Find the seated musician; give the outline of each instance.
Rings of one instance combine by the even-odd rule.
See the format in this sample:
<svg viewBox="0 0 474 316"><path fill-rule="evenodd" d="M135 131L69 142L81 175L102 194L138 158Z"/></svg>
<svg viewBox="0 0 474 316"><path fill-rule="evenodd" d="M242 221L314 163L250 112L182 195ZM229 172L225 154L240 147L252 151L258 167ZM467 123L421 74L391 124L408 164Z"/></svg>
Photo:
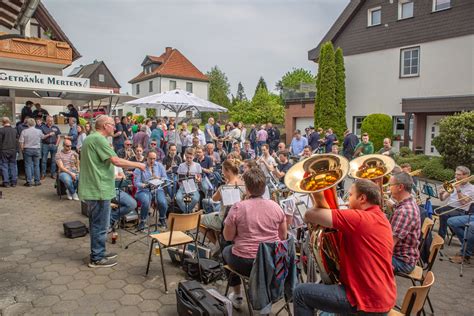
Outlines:
<svg viewBox="0 0 474 316"><path fill-rule="evenodd" d="M141 145L137 145L134 151L135 153L134 157L133 157L129 160L135 162L140 162L145 163L146 161L144 154L144 149Z"/></svg>
<svg viewBox="0 0 474 316"><path fill-rule="evenodd" d="M308 145L304 147L300 160L303 160L310 157L312 154L312 147L309 145Z"/></svg>
<svg viewBox="0 0 474 316"><path fill-rule="evenodd" d="M245 159L255 159L256 155L254 150L251 147L250 141L245 141L243 145L243 149L242 152L243 152L245 157L248 157Z"/></svg>
<svg viewBox="0 0 474 316"><path fill-rule="evenodd" d="M212 183L214 179L213 170L214 172L214 165L213 161L210 157L205 155L203 146L198 146L195 152L196 157L195 161L200 164L202 171L202 175L203 179L205 178L209 181L203 181L201 182L202 186L202 190L206 196L208 195L211 189L209 185L209 183L213 184Z"/></svg>
<svg viewBox="0 0 474 316"><path fill-rule="evenodd" d="M420 211L416 202L411 194L411 190L413 185L412 179L410 175L404 172L400 172L392 175L388 184L390 189L391 197L395 202L393 214L390 220L392 228L394 248L392 263L394 272L399 272L408 273L412 272L419 258L419 252L418 248L421 234Z"/></svg>
<svg viewBox="0 0 474 316"><path fill-rule="evenodd" d="M215 151L215 147L213 143L207 143L205 149L206 149L205 154L206 156L210 157L214 165L219 165L221 164L223 160L222 161L221 157L217 151Z"/></svg>
<svg viewBox="0 0 474 316"><path fill-rule="evenodd" d="M201 219L201 223L207 228L211 229L214 231L221 231L224 218L227 208L222 204L221 186L213 195L211 199L203 199L203 208L206 210L211 210L211 213L203 215ZM244 185L244 183L241 179L239 175L239 170L240 162L236 160L227 160L223 162L222 171L224 175L225 181L225 185L231 186L232 185ZM216 244L217 236L210 234L208 239L214 244Z"/></svg>
<svg viewBox="0 0 474 316"><path fill-rule="evenodd" d="M374 148L373 143L369 141L369 135L366 133L364 133L361 138L362 141L355 147L354 153L353 157L356 158L360 156L372 154L374 153Z"/></svg>
<svg viewBox="0 0 474 316"><path fill-rule="evenodd" d="M171 199L173 199L176 193L177 187L177 170L178 166L182 163L182 159L177 152L177 147L174 143L170 143L168 149L168 153L162 162L164 166L169 179L173 181L171 185L168 186L168 193Z"/></svg>
<svg viewBox="0 0 474 316"><path fill-rule="evenodd" d="M216 143L216 147L215 151L217 152L220 158L221 163L222 162L226 159L227 153L224 147L224 142L222 138L219 138Z"/></svg>
<svg viewBox="0 0 474 316"><path fill-rule="evenodd" d="M251 159L250 155L246 152L241 150L239 142L235 141L232 146L232 153L238 154L243 159Z"/></svg>
<svg viewBox="0 0 474 316"><path fill-rule="evenodd" d="M149 147L144 153L145 157L148 157L148 152L153 151L155 152L157 156L156 159L158 162L162 162L165 157L165 154L163 150L159 147L158 146L158 141L154 139L152 139Z"/></svg>
<svg viewBox="0 0 474 316"><path fill-rule="evenodd" d="M294 314L300 316L313 316L315 310L338 314L379 313L387 313L395 304L397 294L395 279L392 269L393 239L390 224L379 206L381 196L379 187L375 183L368 180L356 180L351 186L349 196L349 209L345 210L313 208L305 213L305 221L313 225L320 225L324 227L337 229L341 233L340 252L340 283L332 285L309 283L299 284L294 290ZM321 192L313 194L318 206L323 198Z"/></svg>
<svg viewBox="0 0 474 316"><path fill-rule="evenodd" d="M242 167L243 171L243 173L248 171L253 168L258 168L257 162L256 161L251 159L246 159L248 160L245 160Z"/></svg>
<svg viewBox="0 0 474 316"><path fill-rule="evenodd" d="M159 225L166 228L166 216L168 207L163 188L161 188L154 190L148 187L148 181L154 179L167 179L167 175L164 167L161 163L157 161L157 154L153 151L148 151L145 171L141 171L140 169L135 169L134 174L134 185L137 189L137 193L135 195L136 200L141 203L140 212L140 220L138 230L141 231L145 229L150 207L153 200L156 202L159 212Z"/></svg>
<svg viewBox="0 0 474 316"><path fill-rule="evenodd" d="M77 193L79 177L79 156L76 152L72 150L72 143L70 139L65 139L63 143L63 149L56 154L55 158L59 171L59 180L64 184L66 188L67 198L70 200L80 200Z"/></svg>
<svg viewBox="0 0 474 316"><path fill-rule="evenodd" d="M243 174L243 178L248 198L235 204L231 208L224 222L223 237L228 241L233 241L233 245L226 246L223 251L223 257L225 262L234 270L242 275L249 276L259 247L259 244L263 242L271 242L285 240L287 236L287 229L285 216L280 206L272 200L266 200L261 197L265 193L266 182L266 178L263 172L260 168L254 168ZM233 290L229 297L235 308L240 308L243 302L241 291L241 281L238 276L231 274L228 281Z"/></svg>
<svg viewBox="0 0 474 316"><path fill-rule="evenodd" d="M470 174L469 168L462 166L458 166L455 171L455 181L459 182L454 186L454 190L451 194L447 192L442 188L439 191L439 197L441 201L447 201L446 206L436 209L436 215L439 215L440 220L438 233L442 238L446 238L447 228L447 222L450 217L453 217L463 215L469 210L470 203L472 203L474 195L474 185L468 182L462 182L462 180L469 178ZM433 206L433 208L437 208L437 206Z"/></svg>
<svg viewBox="0 0 474 316"><path fill-rule="evenodd" d="M274 158L277 163L278 161L278 152L286 150L288 150L286 144L283 142L279 142L277 146L277 150L272 152L271 154L273 158Z"/></svg>
<svg viewBox="0 0 474 316"><path fill-rule="evenodd" d="M113 202L119 205L117 209L112 209L110 215L110 227L114 227L120 219L123 216L129 213L137 208L137 203L135 199L130 195L119 187L116 191L116 196ZM123 186L126 182L126 175L121 167L114 166L115 172L115 181L119 186Z"/></svg>
<svg viewBox="0 0 474 316"><path fill-rule="evenodd" d="M202 169L200 164L193 161L195 153L195 151L192 147L188 147L185 152L185 161L178 166L177 172L179 181L185 180L187 178L194 179L197 187L197 183L201 182L202 173ZM179 207L183 213L191 213L195 206L199 203L200 195L198 190L193 192L189 193L191 200L188 205L184 202L185 192L182 183L176 195L176 201Z"/></svg>
<svg viewBox="0 0 474 316"><path fill-rule="evenodd" d="M134 150L133 152L132 144L131 140L127 139L124 143L124 148L119 149L117 152L117 156L120 158L127 160L131 160L135 155Z"/></svg>
<svg viewBox="0 0 474 316"><path fill-rule="evenodd" d="M274 176L278 179L280 180L279 186L280 188L284 188L285 186L284 179L287 172L292 166L288 159L289 155L288 151L285 150L278 153L278 156L279 162L276 167L270 166L272 168L271 171Z"/></svg>
<svg viewBox="0 0 474 316"><path fill-rule="evenodd" d="M264 173L267 179L271 176L271 172L272 168L276 165L275 159L270 155L269 146L268 144L264 144L261 146L262 154L258 160L257 158L257 163Z"/></svg>

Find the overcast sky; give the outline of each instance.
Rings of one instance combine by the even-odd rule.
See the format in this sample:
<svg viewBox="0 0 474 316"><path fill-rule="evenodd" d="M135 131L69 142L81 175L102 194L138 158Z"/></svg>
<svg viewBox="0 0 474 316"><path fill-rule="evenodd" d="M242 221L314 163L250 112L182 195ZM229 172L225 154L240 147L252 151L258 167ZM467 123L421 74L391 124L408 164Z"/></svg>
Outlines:
<svg viewBox="0 0 474 316"><path fill-rule="evenodd" d="M196 66L204 73L216 64L225 72L231 84L231 91L234 95L239 81L243 83L247 96L251 97L259 77L263 76L269 88L273 90L280 77L294 67L301 67L315 72L315 64L307 59L307 51L315 47L350 0L146 0L41 0L45 5L83 57L65 70L65 74L69 74L75 65L90 63L95 59L104 61L122 86L122 92L131 92L131 86L127 82L141 71L141 63L146 55L159 55L163 53L166 46L177 48Z"/></svg>

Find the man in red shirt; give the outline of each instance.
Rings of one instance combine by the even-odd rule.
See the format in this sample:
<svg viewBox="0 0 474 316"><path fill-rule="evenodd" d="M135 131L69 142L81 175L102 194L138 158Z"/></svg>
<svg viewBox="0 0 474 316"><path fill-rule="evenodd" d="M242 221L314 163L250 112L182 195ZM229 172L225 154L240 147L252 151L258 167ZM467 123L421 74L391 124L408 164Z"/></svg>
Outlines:
<svg viewBox="0 0 474 316"><path fill-rule="evenodd" d="M356 180L349 190L349 210L337 210L314 208L305 214L305 221L312 224L336 229L341 233L340 252L340 284L331 285L308 283L297 285L294 294L294 314L300 316L312 316L315 309L321 311L340 314L360 313L374 315L382 315L386 313L395 305L396 295L396 284L392 269L393 240L390 223L380 209L380 190L376 184L368 180ZM323 198L323 193L315 193L315 205L322 205L317 201Z"/></svg>

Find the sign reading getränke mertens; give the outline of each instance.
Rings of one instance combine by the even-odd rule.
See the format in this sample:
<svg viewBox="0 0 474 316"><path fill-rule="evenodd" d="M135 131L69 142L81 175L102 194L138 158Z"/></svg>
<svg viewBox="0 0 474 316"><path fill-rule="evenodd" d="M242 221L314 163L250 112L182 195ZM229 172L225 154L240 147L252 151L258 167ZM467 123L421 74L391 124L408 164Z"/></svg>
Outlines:
<svg viewBox="0 0 474 316"><path fill-rule="evenodd" d="M0 69L0 86L16 87L21 88L44 89L75 90L90 89L90 80L86 78L80 78L42 74L24 72L20 72Z"/></svg>

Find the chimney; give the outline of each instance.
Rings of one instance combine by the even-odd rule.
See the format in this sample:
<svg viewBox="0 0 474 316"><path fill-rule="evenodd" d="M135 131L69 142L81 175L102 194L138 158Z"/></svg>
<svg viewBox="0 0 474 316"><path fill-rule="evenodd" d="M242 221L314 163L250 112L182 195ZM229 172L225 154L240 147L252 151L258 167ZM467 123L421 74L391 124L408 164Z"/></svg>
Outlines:
<svg viewBox="0 0 474 316"><path fill-rule="evenodd" d="M167 56L169 53L171 53L172 49L172 47L166 47L165 52Z"/></svg>

